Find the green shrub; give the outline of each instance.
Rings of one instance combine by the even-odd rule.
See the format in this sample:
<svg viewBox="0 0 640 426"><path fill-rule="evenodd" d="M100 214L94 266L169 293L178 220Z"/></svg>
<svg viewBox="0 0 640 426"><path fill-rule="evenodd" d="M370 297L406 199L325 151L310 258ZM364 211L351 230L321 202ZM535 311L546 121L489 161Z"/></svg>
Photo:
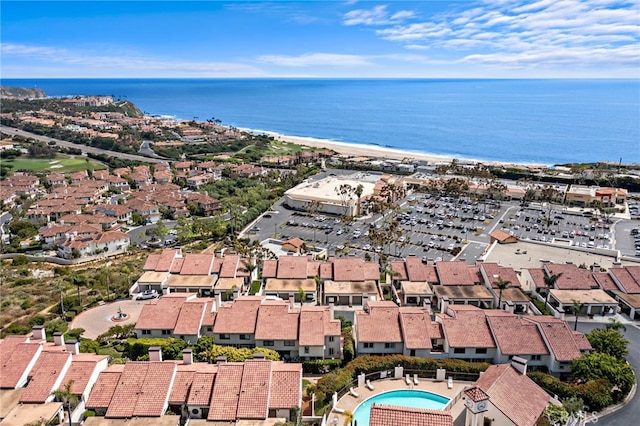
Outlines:
<svg viewBox="0 0 640 426"><path fill-rule="evenodd" d="M10 325L9 325L6 330L6 334L21 335L25 335L31 332L31 327L15 323Z"/></svg>
<svg viewBox="0 0 640 426"><path fill-rule="evenodd" d="M308 374L325 374L340 367L342 363L342 361L338 359L319 359L315 360L310 360L302 361L303 373Z"/></svg>
<svg viewBox="0 0 640 426"><path fill-rule="evenodd" d="M13 258L12 263L13 266L19 266L28 264L31 262L27 256L25 255L20 254Z"/></svg>

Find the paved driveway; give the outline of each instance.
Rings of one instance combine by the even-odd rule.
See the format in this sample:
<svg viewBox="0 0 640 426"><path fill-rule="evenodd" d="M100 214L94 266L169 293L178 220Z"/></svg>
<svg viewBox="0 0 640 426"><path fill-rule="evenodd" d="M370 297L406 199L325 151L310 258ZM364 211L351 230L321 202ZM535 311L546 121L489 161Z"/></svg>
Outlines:
<svg viewBox="0 0 640 426"><path fill-rule="evenodd" d="M101 334L105 332L112 326L117 325L135 324L137 321L143 306L149 301L122 300L95 307L81 313L71 323L70 328L83 328L85 331L82 336L89 339L94 339ZM119 307L123 313L129 314L129 320L115 322L111 320L111 317L117 314Z"/></svg>

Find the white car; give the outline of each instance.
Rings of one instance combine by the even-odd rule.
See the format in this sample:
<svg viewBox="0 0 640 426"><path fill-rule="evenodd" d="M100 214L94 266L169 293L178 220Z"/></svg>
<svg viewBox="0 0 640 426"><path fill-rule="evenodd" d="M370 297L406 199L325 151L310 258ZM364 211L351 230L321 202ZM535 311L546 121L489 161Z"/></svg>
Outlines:
<svg viewBox="0 0 640 426"><path fill-rule="evenodd" d="M158 297L159 297L159 295L157 291L153 289L149 290L145 290L136 297L136 300L143 300L154 299Z"/></svg>

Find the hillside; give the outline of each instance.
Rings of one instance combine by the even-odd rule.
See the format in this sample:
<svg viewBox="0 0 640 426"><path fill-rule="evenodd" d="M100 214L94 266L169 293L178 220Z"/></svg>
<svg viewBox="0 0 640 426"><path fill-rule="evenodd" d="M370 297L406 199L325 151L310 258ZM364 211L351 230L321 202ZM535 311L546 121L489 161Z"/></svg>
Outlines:
<svg viewBox="0 0 640 426"><path fill-rule="evenodd" d="M5 99L39 99L46 98L46 94L40 89L33 89L16 87L0 86L0 98Z"/></svg>

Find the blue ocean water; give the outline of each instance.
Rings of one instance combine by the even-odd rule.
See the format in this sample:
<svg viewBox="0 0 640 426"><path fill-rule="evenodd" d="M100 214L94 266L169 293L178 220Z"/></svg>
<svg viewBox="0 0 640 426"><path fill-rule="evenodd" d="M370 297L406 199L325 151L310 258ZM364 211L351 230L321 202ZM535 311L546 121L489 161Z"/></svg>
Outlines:
<svg viewBox="0 0 640 426"><path fill-rule="evenodd" d="M472 79L146 79L3 79L2 85L41 88L49 96L86 95L110 95L133 102L146 113L200 120L215 118L227 125L295 136L309 137L356 144L375 145L408 151L448 156L458 158L524 163L559 164L570 162L609 161L640 164L640 80L494 80Z"/></svg>

